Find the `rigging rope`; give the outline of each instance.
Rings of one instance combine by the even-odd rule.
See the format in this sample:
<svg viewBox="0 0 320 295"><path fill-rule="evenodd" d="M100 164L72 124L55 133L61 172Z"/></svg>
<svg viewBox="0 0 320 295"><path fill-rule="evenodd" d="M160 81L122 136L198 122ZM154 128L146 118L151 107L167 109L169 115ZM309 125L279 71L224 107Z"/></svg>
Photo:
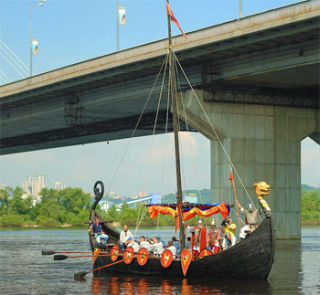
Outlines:
<svg viewBox="0 0 320 295"><path fill-rule="evenodd" d="M138 228L139 228L143 218L144 218L147 208L147 206L144 206L143 210L143 214L142 214L139 222L138 225L135 230L133 237L134 238L137 232Z"/></svg>
<svg viewBox="0 0 320 295"><path fill-rule="evenodd" d="M154 123L152 137L154 138L156 130L158 115L161 103L163 90L164 82L166 77L166 73L168 61L168 55L167 55L165 60L165 64L163 76L161 86L159 97L158 101L156 114ZM141 223L142 219L140 220L140 223L138 223L139 217L138 215L137 218L135 232L136 233ZM149 152L147 156L149 158L151 154L151 152ZM163 65L160 70L162 71ZM143 218L144 215L142 215L141 219L142 218Z"/></svg>
<svg viewBox="0 0 320 295"><path fill-rule="evenodd" d="M186 126L187 132L190 132L188 120L183 99L181 85L180 80L178 72L178 70L176 67L176 73L179 91L180 95L180 99L182 106L183 109ZM191 142L189 138L188 139L190 143L190 147L192 155L192 159L193 169L193 174L196 179L196 182L199 183L198 178L197 168L195 162L195 153ZM200 202L203 203L203 200L201 190L199 190ZM205 225L207 226L207 220L208 219L204 218Z"/></svg>
<svg viewBox="0 0 320 295"><path fill-rule="evenodd" d="M165 65L163 77L160 91L158 103L157 108L155 120L153 131L153 137L155 134L156 128L158 116L159 111L162 97L163 88L166 75L167 66L168 62L168 57L165 64Z"/></svg>
<svg viewBox="0 0 320 295"><path fill-rule="evenodd" d="M141 209L141 207L144 208L141 206L140 205L139 203L138 207L139 205L138 210L138 212L136 221L136 225L135 228L137 229L138 222L140 215L140 211L143 211L139 209Z"/></svg>
<svg viewBox="0 0 320 295"><path fill-rule="evenodd" d="M157 75L149 94L146 100L141 113L138 120L130 137L126 147L114 174L113 177L112 177L108 187L107 193L107 195L109 191L117 174L122 163L124 159L130 144L138 126L140 122L145 110L150 98L152 94L159 77L166 62L168 58L168 53L167 55L166 53L165 58Z"/></svg>
<svg viewBox="0 0 320 295"><path fill-rule="evenodd" d="M170 93L171 92L167 91L167 99L166 112L165 131L165 139L164 146L166 147L168 139L168 136L166 136L168 132L168 124L169 116L170 98ZM161 190L161 196L165 195L164 194L164 173L166 164L165 157L166 153L164 151L162 154L162 159L161 178L161 186L160 184ZM157 225L157 235L158 233L159 222L160 216L161 214L158 214ZM169 79L168 78L168 83L169 83ZM169 84L168 85L168 90L169 88Z"/></svg>
<svg viewBox="0 0 320 295"><path fill-rule="evenodd" d="M187 76L178 59L174 52L171 50L175 59L181 70L188 84L197 100L197 101L207 120L214 133L214 134L220 145L228 160L240 182L246 193L253 205L255 207L254 203L249 193L243 183L242 180L229 155L221 141L216 130L210 120L206 112L203 107L197 94L191 84L190 81Z"/></svg>

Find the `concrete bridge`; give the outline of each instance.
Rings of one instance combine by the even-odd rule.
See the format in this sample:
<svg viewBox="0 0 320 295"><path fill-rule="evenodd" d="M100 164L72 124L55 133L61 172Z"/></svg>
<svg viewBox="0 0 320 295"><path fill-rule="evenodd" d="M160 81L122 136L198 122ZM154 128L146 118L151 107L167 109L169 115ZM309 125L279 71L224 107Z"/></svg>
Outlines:
<svg viewBox="0 0 320 295"><path fill-rule="evenodd" d="M270 202L274 213L278 238L300 238L300 190L301 186L300 167L300 141L309 136L319 143L319 1L306 1L189 33L187 40L180 36L173 39L175 51L212 123L216 128L249 193L254 196L252 183L264 179L273 186ZM110 140L129 137L137 121L148 94L168 50L167 39L155 42L69 66L0 87L1 120L0 151L1 155L84 143ZM182 86L188 122L194 129L202 133L211 140L211 160L212 194L214 200L231 198L232 194L228 181L229 165L220 148L210 126L202 113L194 95L184 82ZM148 105L135 136L151 135L158 101L154 99ZM166 103L164 99L160 106L158 132L163 132L166 118ZM239 185L239 199L244 206L247 200ZM160 83L154 88L153 97L157 98L160 91ZM184 112L180 111L180 117L184 119Z"/></svg>

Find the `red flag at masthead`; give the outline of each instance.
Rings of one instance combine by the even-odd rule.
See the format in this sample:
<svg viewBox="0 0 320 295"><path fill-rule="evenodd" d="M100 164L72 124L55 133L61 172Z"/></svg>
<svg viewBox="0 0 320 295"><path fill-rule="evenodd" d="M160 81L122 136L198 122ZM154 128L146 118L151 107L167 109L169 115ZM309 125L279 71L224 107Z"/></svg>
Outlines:
<svg viewBox="0 0 320 295"><path fill-rule="evenodd" d="M173 21L176 24L179 29L184 37L187 39L188 39L187 35L184 33L178 21L174 15L168 2L166 2L167 13L170 17L172 22Z"/></svg>

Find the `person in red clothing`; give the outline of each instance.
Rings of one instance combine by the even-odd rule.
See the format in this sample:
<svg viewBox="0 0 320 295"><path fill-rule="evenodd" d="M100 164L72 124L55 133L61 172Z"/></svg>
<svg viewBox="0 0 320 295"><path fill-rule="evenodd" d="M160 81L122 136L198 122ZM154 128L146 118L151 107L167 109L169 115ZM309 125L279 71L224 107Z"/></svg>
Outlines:
<svg viewBox="0 0 320 295"><path fill-rule="evenodd" d="M199 257L200 251L200 246L201 232L203 228L203 224L201 219L199 219L198 224L198 226L195 226L193 235L194 233L193 247L192 252L193 260L195 260Z"/></svg>
<svg viewBox="0 0 320 295"><path fill-rule="evenodd" d="M215 219L213 218L212 222L211 222L209 231L207 237L207 249L211 250L213 253L217 253L219 252L221 247L221 242L220 244L221 237L220 228L217 228L216 225Z"/></svg>

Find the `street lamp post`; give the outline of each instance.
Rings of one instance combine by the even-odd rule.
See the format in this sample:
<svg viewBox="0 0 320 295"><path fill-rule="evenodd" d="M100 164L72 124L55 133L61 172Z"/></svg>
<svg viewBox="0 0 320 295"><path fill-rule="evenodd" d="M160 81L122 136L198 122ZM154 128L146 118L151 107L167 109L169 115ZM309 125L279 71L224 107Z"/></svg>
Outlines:
<svg viewBox="0 0 320 295"><path fill-rule="evenodd" d="M120 48L119 43L119 0L117 0L117 8L116 6L117 11L116 15L117 19L117 50L118 52Z"/></svg>
<svg viewBox="0 0 320 295"><path fill-rule="evenodd" d="M32 47L33 40L32 33L32 10L33 6L38 6L40 7L44 5L44 3L48 0L41 0L41 1L36 3L32 3L30 6L30 77L32 77L32 58L33 54Z"/></svg>

